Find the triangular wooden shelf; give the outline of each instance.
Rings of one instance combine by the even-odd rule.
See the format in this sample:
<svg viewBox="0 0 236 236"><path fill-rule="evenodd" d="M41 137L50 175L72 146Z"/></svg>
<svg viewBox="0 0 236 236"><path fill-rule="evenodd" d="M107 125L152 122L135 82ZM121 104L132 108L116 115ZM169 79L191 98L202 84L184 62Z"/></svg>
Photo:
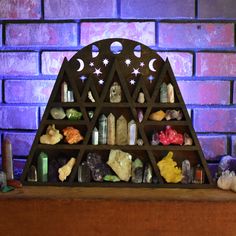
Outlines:
<svg viewBox="0 0 236 236"><path fill-rule="evenodd" d="M28 158L21 179L23 184L36 186L45 185L68 186L87 186L134 187L159 187L182 188L208 188L213 186L213 181L197 137L180 91L168 59L165 61L154 51L144 45L134 41L125 39L116 38L99 41L87 46L76 53L69 62L65 57L47 105L39 128L36 135ZM88 152L98 152L104 156L107 161L110 149L120 149L130 153L134 158L139 157L145 163L150 163L153 169L153 176L155 176L155 183L146 183L136 184L131 182L121 182L116 183L108 182L96 182L82 183L78 182L78 169L82 161L85 160ZM123 114L128 121L133 120L137 123L138 137L143 140L143 146L133 145L91 145L91 134L94 128L98 126L98 119L101 114L109 115L109 113L113 113L116 119ZM60 156L64 155L68 160L71 156L76 157L76 162L70 175L65 182L56 181L50 182L28 182L27 179L30 167L37 164L38 154L43 151L48 154L49 161L56 160ZM161 176L157 164L169 151L174 151L174 159L180 168L183 160L188 159L193 167L200 164L203 169L206 181L202 184L168 184ZM60 130L68 126L74 126L79 129L84 137L84 139L81 143L72 145L68 144L63 141L54 145L46 145L39 142L40 137L50 124L55 124L56 128ZM187 132L193 140L193 145L189 146L170 145L168 146L159 145L153 146L150 141L150 136L154 129L159 131L164 129L168 124L181 133ZM84 119L76 121L71 121L66 119L60 120L53 119L50 115L50 111L53 107L74 108L81 111ZM150 121L148 118L151 113L160 109L164 110L173 109L181 110L183 114L183 119L179 121L174 120L166 121ZM163 82L170 83L173 85L175 93L175 103L160 103L160 87ZM122 90L122 101L119 103L109 103L109 92L113 82L118 82ZM61 84L65 81L73 92L74 98L74 102L61 102L60 98ZM145 99L145 103L137 103L139 92L143 92ZM138 122L138 111L140 108L143 112L144 116L142 122ZM111 46L114 42L119 44L123 47L119 47L114 52ZM95 103L89 100L87 95L90 90L95 100ZM91 51L94 45L99 50L95 53ZM87 113L92 110L94 114L92 118ZM135 51L138 45L141 51Z"/></svg>

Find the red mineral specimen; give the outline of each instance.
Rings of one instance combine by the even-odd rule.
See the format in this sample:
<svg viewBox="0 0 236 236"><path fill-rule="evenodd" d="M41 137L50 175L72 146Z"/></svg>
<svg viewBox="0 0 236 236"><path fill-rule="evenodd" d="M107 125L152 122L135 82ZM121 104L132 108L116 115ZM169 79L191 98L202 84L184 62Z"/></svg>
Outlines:
<svg viewBox="0 0 236 236"><path fill-rule="evenodd" d="M160 132L159 137L159 139L160 143L161 143L166 146L166 145L175 144L182 145L184 141L184 138L182 134L177 132L176 130L172 129L172 127L167 125L165 130Z"/></svg>

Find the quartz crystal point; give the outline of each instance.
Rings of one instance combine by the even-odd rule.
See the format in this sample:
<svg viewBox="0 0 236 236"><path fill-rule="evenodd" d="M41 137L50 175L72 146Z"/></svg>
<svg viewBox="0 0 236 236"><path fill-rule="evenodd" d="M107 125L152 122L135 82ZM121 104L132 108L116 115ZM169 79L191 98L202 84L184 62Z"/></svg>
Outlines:
<svg viewBox="0 0 236 236"><path fill-rule="evenodd" d="M153 174L152 171L152 165L151 167L150 163L146 163L145 165L143 177L143 183L152 183Z"/></svg>
<svg viewBox="0 0 236 236"><path fill-rule="evenodd" d="M13 160L12 149L12 145L9 139L5 138L7 139L4 139L2 149L2 165L3 171L4 171L6 175L6 179L9 180L14 179L13 166Z"/></svg>
<svg viewBox="0 0 236 236"><path fill-rule="evenodd" d="M50 113L53 118L54 119L59 120L64 119L66 115L63 108L61 107L55 107L51 109L50 112Z"/></svg>
<svg viewBox="0 0 236 236"><path fill-rule="evenodd" d="M106 144L107 142L107 117L103 114L102 114L99 119L99 144Z"/></svg>
<svg viewBox="0 0 236 236"><path fill-rule="evenodd" d="M138 158L136 158L135 161L132 162L132 182L135 183L142 183L143 177L143 165L142 161Z"/></svg>
<svg viewBox="0 0 236 236"><path fill-rule="evenodd" d="M58 169L59 177L60 181L62 181L63 182L70 174L74 165L75 165L76 159L77 158L72 157L65 165Z"/></svg>
<svg viewBox="0 0 236 236"><path fill-rule="evenodd" d="M114 82L111 87L110 90L110 102L113 103L117 103L121 102L121 89L120 85L116 82Z"/></svg>
<svg viewBox="0 0 236 236"><path fill-rule="evenodd" d="M111 150L109 155L109 159L107 162L107 163L117 175L121 180L128 182L131 176L131 172L132 156L128 153L124 152L120 150Z"/></svg>
<svg viewBox="0 0 236 236"><path fill-rule="evenodd" d="M117 121L116 130L116 144L119 145L127 145L128 137L127 138L128 134L128 131L127 122L123 115L119 117Z"/></svg>
<svg viewBox="0 0 236 236"><path fill-rule="evenodd" d="M48 180L48 155L46 153L42 152L41 152L38 157L37 165L38 179L39 182L47 182Z"/></svg>
<svg viewBox="0 0 236 236"><path fill-rule="evenodd" d="M92 132L92 144L94 145L98 145L99 141L98 143L99 139L99 133L96 127L95 126Z"/></svg>
<svg viewBox="0 0 236 236"><path fill-rule="evenodd" d="M69 90L68 89L67 100L69 102L74 102L74 98L73 91Z"/></svg>
<svg viewBox="0 0 236 236"><path fill-rule="evenodd" d="M143 92L139 92L138 97L138 103L143 104L145 101L145 96Z"/></svg>
<svg viewBox="0 0 236 236"><path fill-rule="evenodd" d="M69 120L73 120L71 121L76 120L80 120L82 117L82 113L73 108L68 109L66 111L66 115L68 119Z"/></svg>
<svg viewBox="0 0 236 236"><path fill-rule="evenodd" d="M192 177L191 166L189 160L184 160L182 163L182 175L183 177L181 181L182 183L187 184L192 182Z"/></svg>
<svg viewBox="0 0 236 236"><path fill-rule="evenodd" d="M141 123L142 122L144 117L143 112L140 108L138 111L138 121Z"/></svg>
<svg viewBox="0 0 236 236"><path fill-rule="evenodd" d="M134 120L131 120L128 124L128 144L131 145L135 145L137 140L137 126Z"/></svg>
<svg viewBox="0 0 236 236"><path fill-rule="evenodd" d="M111 112L108 116L107 121L107 144L110 145L115 145L115 117Z"/></svg>
<svg viewBox="0 0 236 236"><path fill-rule="evenodd" d="M91 182L91 172L87 163L86 162L82 162L80 166L79 164L78 171L78 182L82 183L86 183Z"/></svg>
<svg viewBox="0 0 236 236"><path fill-rule="evenodd" d="M167 86L167 85L165 82L161 84L160 91L160 102L163 103L167 103L168 101Z"/></svg>
<svg viewBox="0 0 236 236"><path fill-rule="evenodd" d="M68 84L65 82L64 81L61 85L61 102L68 102Z"/></svg>
<svg viewBox="0 0 236 236"><path fill-rule="evenodd" d="M170 83L167 85L167 102L170 103L174 103L175 102L174 91L173 85Z"/></svg>
<svg viewBox="0 0 236 236"><path fill-rule="evenodd" d="M33 164L29 169L28 176L27 177L27 181L30 182L37 182L38 180L37 174L37 170L35 166Z"/></svg>

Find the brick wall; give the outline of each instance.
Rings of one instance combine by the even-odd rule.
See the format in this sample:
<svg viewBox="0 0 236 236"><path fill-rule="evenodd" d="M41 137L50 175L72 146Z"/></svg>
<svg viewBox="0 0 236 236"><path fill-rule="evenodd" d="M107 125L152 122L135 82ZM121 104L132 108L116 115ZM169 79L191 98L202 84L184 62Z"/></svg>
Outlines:
<svg viewBox="0 0 236 236"><path fill-rule="evenodd" d="M123 37L139 41L153 48L164 58L169 58L186 103L191 113L194 127L197 132L206 157L212 167L216 166L222 154L236 155L236 57L235 38L236 2L232 0L151 0L147 1L139 0L66 0L0 0L0 137L0 141L7 136L12 140L17 174L19 174L29 150L56 77L64 56L69 59L80 48L94 41L112 37Z"/></svg>

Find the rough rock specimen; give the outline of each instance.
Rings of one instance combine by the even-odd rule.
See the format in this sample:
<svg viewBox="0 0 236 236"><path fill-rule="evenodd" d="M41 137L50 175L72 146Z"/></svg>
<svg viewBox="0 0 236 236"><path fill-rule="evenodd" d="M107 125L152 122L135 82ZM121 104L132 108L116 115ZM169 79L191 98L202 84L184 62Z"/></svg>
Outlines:
<svg viewBox="0 0 236 236"><path fill-rule="evenodd" d="M60 181L62 181L63 182L70 174L74 165L75 165L76 159L77 158L72 157L65 165L58 169L59 177Z"/></svg>
<svg viewBox="0 0 236 236"><path fill-rule="evenodd" d="M67 127L63 129L63 134L65 137L65 141L70 144L75 144L83 140L84 139L82 135L81 135L79 130L73 127Z"/></svg>
<svg viewBox="0 0 236 236"><path fill-rule="evenodd" d="M160 110L156 112L150 114L149 119L155 121L161 121L165 118L165 114L166 115L164 111Z"/></svg>
<svg viewBox="0 0 236 236"><path fill-rule="evenodd" d="M166 129L165 130L160 132L159 137L159 141L164 145L175 144L182 145L184 141L183 135L181 133L177 133L177 131L171 128L173 127L170 126L166 126Z"/></svg>
<svg viewBox="0 0 236 236"><path fill-rule="evenodd" d="M61 107L55 107L51 109L50 112L50 113L53 118L54 119L59 120L64 119L66 115L63 108Z"/></svg>
<svg viewBox="0 0 236 236"><path fill-rule="evenodd" d="M116 82L114 82L111 87L110 90L110 102L113 103L117 103L121 102L121 89L120 85Z"/></svg>
<svg viewBox="0 0 236 236"><path fill-rule="evenodd" d="M56 129L54 124L47 126L46 134L41 136L40 139L40 143L44 144L48 144L53 145L60 142L61 141L63 137L60 133L59 130Z"/></svg>

